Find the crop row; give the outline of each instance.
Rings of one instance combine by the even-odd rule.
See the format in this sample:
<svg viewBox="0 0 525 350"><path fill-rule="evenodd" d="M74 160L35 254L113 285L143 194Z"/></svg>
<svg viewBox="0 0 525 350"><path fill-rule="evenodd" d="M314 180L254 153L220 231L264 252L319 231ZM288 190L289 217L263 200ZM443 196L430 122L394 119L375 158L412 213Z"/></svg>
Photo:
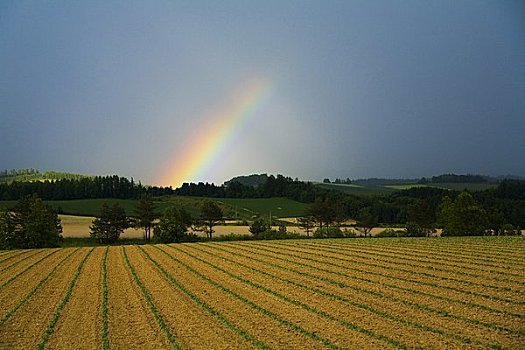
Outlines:
<svg viewBox="0 0 525 350"><path fill-rule="evenodd" d="M475 257L471 256L466 256L456 253L454 254L435 251L423 250L417 249L417 246L391 246L372 244L366 246L360 245L355 245L344 242L335 241L329 242L318 242L312 243L312 245L327 246L341 249L345 251L351 251L354 249L393 256L402 257L406 260L421 262L430 262L437 265L450 267L454 269L460 268L473 269L482 269L486 270L489 267L505 270L512 269L525 269L525 262L513 261L505 258L500 260Z"/></svg>
<svg viewBox="0 0 525 350"><path fill-rule="evenodd" d="M189 348L242 349L313 348L343 349L348 348L519 348L525 341L524 280L516 258L510 270L501 276L506 282L496 280L496 271L503 272L504 264L486 254L487 271L482 269L482 261L469 262L467 255L478 250L476 246L471 250L464 248L465 258L451 254L453 260L446 260L447 253L426 258L424 251L439 250L441 244L450 252L457 250L437 239L438 247L428 245L429 240L390 240L391 248L383 243L366 245L364 240L238 242L54 249L0 253L0 348L95 348L100 349ZM525 252L517 239L514 254L509 243L501 244L501 249L509 256ZM475 245L476 240L456 240L463 247ZM495 253L500 247L491 247Z"/></svg>
<svg viewBox="0 0 525 350"><path fill-rule="evenodd" d="M362 284L354 285L335 280L325 276L319 276L315 274L298 270L287 264L281 265L248 255L243 255L238 252L234 252L211 245L200 245L197 252L209 255L204 258L209 259L215 257L222 265L226 262L266 276L303 288L312 290L319 294L328 295L332 298L339 300L345 299L344 293L341 293L341 288L349 289L353 291L351 295L352 300L347 301L353 304L356 296L362 296L364 304L358 306L369 311L373 309L369 304L372 300L377 305L392 303L402 304L405 311L407 307L434 314L432 317L440 316L472 324L480 325L491 330L520 334L520 332L479 321L479 320L462 317L443 310L433 308L419 302L414 302L404 298L396 298L391 295L386 295L381 291L363 288ZM320 289L321 283L325 283L324 289ZM378 314L385 314L381 311L372 311ZM335 294L329 293L335 287ZM196 248L193 246L187 246L185 248ZM375 298L379 298L380 300L373 300ZM520 335L525 335L524 331ZM272 269L276 270L271 273Z"/></svg>
<svg viewBox="0 0 525 350"><path fill-rule="evenodd" d="M503 325L489 321L493 319L497 321L500 317L488 317L489 322L477 319L471 315L466 315L452 312L438 300L435 307L421 301L428 301L428 298L418 298L418 295L407 293L402 294L389 291L384 289L384 284L378 283L378 288L364 288L362 283L350 284L337 279L333 279L324 274L317 271L306 272L299 264L279 264L262 258L257 254L240 254L238 247L226 247L222 245L199 245L202 251L211 249L210 256L216 255L218 259L226 259L224 253L229 254L237 263L242 257L245 266L252 266L262 265L257 272L276 270L273 274L277 276L289 276L287 279L302 283L310 288L315 286L326 292L330 292L335 295L345 297L350 300L361 299L365 309L371 307L370 303L374 305L384 305L386 309L394 310L399 315L405 315L409 309L419 311L422 320L435 320L437 316L446 320L442 325L449 325L451 320L463 323L458 325L455 330L467 331L473 328L483 327L491 331L501 332L502 338L511 332L513 338L525 336L525 332L519 328L521 321L515 321L516 329L509 328L507 320ZM400 308L392 307L392 303L402 306ZM409 312L408 319L412 319L413 314ZM482 335L491 334L486 330Z"/></svg>
<svg viewBox="0 0 525 350"><path fill-rule="evenodd" d="M525 314L520 313L516 313L507 309L515 310L515 305L507 305L508 301L501 298L491 298L486 296L478 295L473 292L458 290L453 290L439 284L417 280L410 278L399 276L395 273L395 265L387 268L379 264L367 264L376 268L390 270L385 272L377 271L368 268L364 268L360 265L368 265L361 263L355 263L355 267L349 264L339 264L336 259L323 259L310 257L319 254L311 252L287 253L286 250L293 250L279 245L272 248L265 248L265 244L252 244L236 243L237 247L241 246L245 249L249 248L250 253L258 255L265 254L276 259L282 259L326 272L331 273L350 278L358 276L353 273L359 272L364 276L373 275L388 281L392 281L392 284L385 283L383 284L399 288L398 285L406 285L410 287L402 288L418 294L425 293L443 299L442 293L439 289L445 289L453 295L464 293L465 294L494 300L485 301L481 304L472 298L465 302L465 297L459 295L453 298L447 298L471 306L476 306L483 309L518 317L525 318ZM306 262L316 264L307 266ZM352 275L347 272L351 271ZM411 289L410 285L414 285ZM431 294L436 293L435 288L438 294Z"/></svg>
<svg viewBox="0 0 525 350"><path fill-rule="evenodd" d="M407 298L411 299L415 296L425 299L427 303L439 305L441 307L444 302L450 310L457 310L463 312L468 312L472 307L472 314L483 316L487 313L487 319L491 320L495 316L506 315L505 323L514 318L516 321L521 323L522 315L489 307L483 304L474 303L468 300L451 298L444 294L424 292L420 289L408 288L402 283L388 283L381 279L371 279L366 276L365 270L362 277L326 268L319 264L313 265L307 262L312 260L304 255L302 260L298 259L294 260L289 259L286 254L278 253L269 254L256 250L248 249L240 244L222 244L221 247L228 247L238 254L244 252L244 256L257 261L259 259L254 257L263 257L266 261L275 262L281 262L288 266L292 266L297 270L322 278L328 276L337 281L341 287L366 285L373 290L379 290L390 295L396 295L400 294Z"/></svg>
<svg viewBox="0 0 525 350"><path fill-rule="evenodd" d="M386 336L365 329L366 325L362 326L352 325L347 322L325 312L320 310L325 302L327 297L332 302L343 302L345 308L353 307L365 312L367 319L367 324L373 316L378 316L389 321L394 321L399 323L393 326L397 329L403 326L408 326L416 330L428 332L447 337L467 344L480 342L435 328L431 327L399 317L377 309L373 307L327 291L278 276L256 268L225 258L221 256L221 260L233 263L233 266L240 267L260 274L259 278L267 277L271 278L264 284L255 283L252 275L250 280L241 276L245 275L240 271L236 274L231 271L240 270L237 268L223 269L216 264L202 258L196 255L172 246L171 247L208 266L227 275L232 278L242 282L247 285L258 289L263 292L276 297L292 304L298 305L305 309L342 324L351 329L361 332L378 339L383 340L401 348L407 347L401 341L397 341ZM278 282L294 287L298 287L304 291L297 291L297 295L283 294L276 290ZM310 306L291 297L304 298L304 293L311 293L313 299L316 295L320 296L318 305ZM267 287L269 286L275 286L275 288ZM284 289L281 286L279 290Z"/></svg>
<svg viewBox="0 0 525 350"><path fill-rule="evenodd" d="M284 243L279 245L279 249L325 258L331 261L342 261L387 270L392 270L397 274L405 274L426 280L429 278L436 280L440 287L464 293L490 298L501 299L499 296L492 296L483 292L476 293L470 288L475 287L483 291L487 289L493 289L499 292L512 292L516 294L521 298L525 295L525 291L513 289L509 287L509 283L514 283L519 284L523 281L516 281L506 278L507 286L496 285L488 284L488 280L483 280L476 282L466 279L474 277L477 280L482 272L474 273L469 273L459 270L435 268L431 265L423 265L403 262L404 258L392 258L387 255L376 254L361 250L345 251L337 247L323 246L315 244L288 244ZM513 304L523 304L523 302L506 299L502 299L501 301ZM464 290L454 287L458 283L462 285L465 284L469 285L468 290ZM463 278L449 277L452 273L468 276ZM452 281L451 286L447 286L442 283ZM274 245L262 245L266 247L276 248ZM437 286L434 282L432 286Z"/></svg>

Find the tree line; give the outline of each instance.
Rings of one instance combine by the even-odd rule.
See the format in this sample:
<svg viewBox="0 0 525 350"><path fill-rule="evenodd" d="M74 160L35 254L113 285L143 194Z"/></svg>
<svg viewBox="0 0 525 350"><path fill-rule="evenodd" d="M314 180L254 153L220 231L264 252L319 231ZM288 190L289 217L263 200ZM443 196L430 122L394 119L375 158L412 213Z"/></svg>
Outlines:
<svg viewBox="0 0 525 350"><path fill-rule="evenodd" d="M54 181L47 180L43 181L23 182L14 181L10 183L0 183L0 200L17 200L30 195L35 194L40 198L47 200L61 200L84 199L105 198L136 199L145 195L156 196L169 195L173 194L173 189L169 187L143 186L140 182L135 184L133 178L130 180L124 177L114 176L100 176L76 178L71 179L67 178Z"/></svg>

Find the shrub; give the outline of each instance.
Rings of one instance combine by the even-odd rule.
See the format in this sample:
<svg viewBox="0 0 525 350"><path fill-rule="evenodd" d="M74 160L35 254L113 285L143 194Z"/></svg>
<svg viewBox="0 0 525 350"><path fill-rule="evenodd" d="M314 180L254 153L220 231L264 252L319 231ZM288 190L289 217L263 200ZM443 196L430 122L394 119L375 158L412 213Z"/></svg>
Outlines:
<svg viewBox="0 0 525 350"><path fill-rule="evenodd" d="M62 227L57 214L52 208L44 204L42 200L35 195L20 200L12 211L4 211L0 213L0 249L34 248L53 247L58 247L61 239Z"/></svg>
<svg viewBox="0 0 525 350"><path fill-rule="evenodd" d="M188 233L188 229L192 223L191 215L183 208L169 207L163 213L154 229L154 238L156 242L166 243L194 241L198 240L199 236L191 237Z"/></svg>
<svg viewBox="0 0 525 350"><path fill-rule="evenodd" d="M256 219L249 227L249 232L256 236L260 235L260 234L265 232L270 231L270 225L264 222L264 220L260 219Z"/></svg>
<svg viewBox="0 0 525 350"><path fill-rule="evenodd" d="M354 231L350 230L342 230L338 227L327 227L329 228L316 229L313 235L315 239L316 238L353 238L357 237L357 236Z"/></svg>
<svg viewBox="0 0 525 350"><path fill-rule="evenodd" d="M400 231L389 228L387 228L376 235L375 237L379 238L392 237L406 237L407 235L408 234L404 231Z"/></svg>
<svg viewBox="0 0 525 350"><path fill-rule="evenodd" d="M115 243L118 239L123 231L130 225L124 209L117 203L113 204L113 206L109 206L106 202L104 202L101 209L100 217L95 218L91 227L90 228L91 232L90 233L91 237L99 241L100 243L107 244Z"/></svg>
<svg viewBox="0 0 525 350"><path fill-rule="evenodd" d="M411 237L422 237L427 236L427 234L428 230L422 227L416 223L414 222L408 222L406 225L405 230L406 236Z"/></svg>

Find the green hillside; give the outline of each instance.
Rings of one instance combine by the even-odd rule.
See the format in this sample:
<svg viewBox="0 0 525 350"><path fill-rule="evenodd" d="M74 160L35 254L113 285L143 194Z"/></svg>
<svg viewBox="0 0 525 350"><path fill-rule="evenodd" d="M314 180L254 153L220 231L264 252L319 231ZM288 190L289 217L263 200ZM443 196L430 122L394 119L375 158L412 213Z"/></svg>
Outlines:
<svg viewBox="0 0 525 350"><path fill-rule="evenodd" d="M91 178L94 176L80 174L61 172L51 171L41 172L35 169L22 169L18 170L8 170L0 171L0 183L22 182L55 181L65 179L74 179Z"/></svg>
<svg viewBox="0 0 525 350"><path fill-rule="evenodd" d="M397 189L388 186L370 185L345 184L325 183L316 183L315 185L321 188L343 192L349 194L359 195L363 196L386 195L397 191Z"/></svg>
<svg viewBox="0 0 525 350"><path fill-rule="evenodd" d="M268 217L270 214L276 218L301 216L306 208L306 204L284 198L242 199L207 198L203 197L169 196L165 196L154 200L159 213L169 206L181 207L188 211L193 217L197 217L200 212L200 207L203 201L210 200L217 202L222 208L226 218L231 219L251 220L255 216ZM81 200L73 200L45 201L45 203L53 207L61 213L70 215L91 216L97 216L103 203L106 202L110 204L117 203L125 209L128 215L133 215L137 200L131 199L85 199ZM16 205L16 201L0 201L0 208L10 208Z"/></svg>
<svg viewBox="0 0 525 350"><path fill-rule="evenodd" d="M477 191L482 191L488 189L495 188L499 185L496 183L428 183L424 184L414 183L381 185L349 184L320 183L316 183L316 186L326 189L338 191L350 194L365 196L382 195L387 195L396 191L404 190L416 187L430 187L454 190L460 191L465 190L474 192Z"/></svg>

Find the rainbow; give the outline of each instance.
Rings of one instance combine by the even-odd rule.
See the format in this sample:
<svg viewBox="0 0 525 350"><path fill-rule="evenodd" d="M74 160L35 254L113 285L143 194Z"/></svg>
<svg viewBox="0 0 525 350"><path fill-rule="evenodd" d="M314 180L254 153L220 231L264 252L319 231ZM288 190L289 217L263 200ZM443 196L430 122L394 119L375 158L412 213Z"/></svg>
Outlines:
<svg viewBox="0 0 525 350"><path fill-rule="evenodd" d="M207 124L197 131L180 150L164 172L162 178L158 182L165 185L180 186L184 182L195 182L201 180L212 171L226 155L229 146L243 129L247 122L268 98L274 85L268 79L258 78L247 81L241 85L238 93L234 94L232 101L224 108L211 114L206 120Z"/></svg>

